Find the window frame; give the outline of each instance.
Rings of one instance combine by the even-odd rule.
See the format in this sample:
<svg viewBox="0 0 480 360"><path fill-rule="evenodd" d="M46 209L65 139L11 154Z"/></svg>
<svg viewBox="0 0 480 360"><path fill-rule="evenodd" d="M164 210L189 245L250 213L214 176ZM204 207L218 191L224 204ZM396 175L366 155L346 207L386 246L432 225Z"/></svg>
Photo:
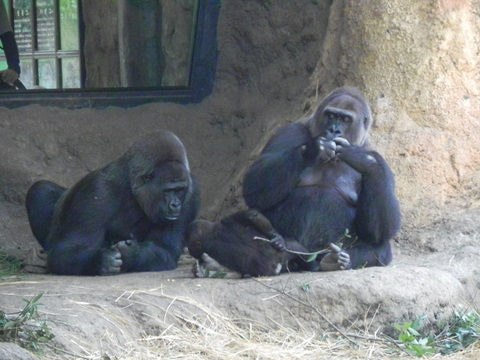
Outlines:
<svg viewBox="0 0 480 360"><path fill-rule="evenodd" d="M131 107L154 102L172 102L184 104L200 102L212 91L217 61L216 29L221 0L199 0L198 6L196 26L190 72L189 88L129 88L73 89L55 89L4 91L0 92L0 106L11 108L35 104L65 108L104 108L110 106ZM80 46L83 47L84 41L85 27L82 16L82 1L79 0L79 6ZM83 69L83 57L81 51L80 63ZM82 82L85 70L81 70Z"/></svg>

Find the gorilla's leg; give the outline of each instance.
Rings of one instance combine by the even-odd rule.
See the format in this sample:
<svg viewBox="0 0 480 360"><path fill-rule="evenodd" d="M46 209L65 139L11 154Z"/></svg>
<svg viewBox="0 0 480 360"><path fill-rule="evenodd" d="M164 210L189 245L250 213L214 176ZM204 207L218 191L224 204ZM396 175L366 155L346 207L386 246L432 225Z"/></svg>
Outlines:
<svg viewBox="0 0 480 360"><path fill-rule="evenodd" d="M48 251L46 241L49 233L55 205L61 196L67 189L49 181L41 180L33 184L27 192L26 201L26 206L29 222L32 232L37 240L44 249Z"/></svg>
<svg viewBox="0 0 480 360"><path fill-rule="evenodd" d="M227 268L218 263L215 259L211 258L207 253L203 253L200 260L195 262L193 269L193 273L195 277L202 278L208 277L216 277L218 272L222 274L221 278L230 279L238 279L243 277L243 275Z"/></svg>

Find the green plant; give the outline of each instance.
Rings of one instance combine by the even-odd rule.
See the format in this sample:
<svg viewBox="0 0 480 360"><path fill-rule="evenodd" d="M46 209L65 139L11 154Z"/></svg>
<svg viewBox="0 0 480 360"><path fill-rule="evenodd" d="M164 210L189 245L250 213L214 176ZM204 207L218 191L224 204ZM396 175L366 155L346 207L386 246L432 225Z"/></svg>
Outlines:
<svg viewBox="0 0 480 360"><path fill-rule="evenodd" d="M451 354L464 349L480 340L480 316L477 311L463 312L456 311L454 317L447 323L439 323L438 326L442 329L437 335L431 336L426 336L420 332L423 326L422 322L426 317L421 317L415 321L406 323L402 325L395 324L394 327L399 331L398 340L410 354L418 356L427 356L436 353L447 354Z"/></svg>
<svg viewBox="0 0 480 360"><path fill-rule="evenodd" d="M22 265L21 261L16 258L12 256L7 254L3 249L0 249L0 276L7 276L16 275L21 272L21 269Z"/></svg>
<svg viewBox="0 0 480 360"><path fill-rule="evenodd" d="M437 336L437 340L439 349L442 354L450 354L464 349L470 345L480 340L480 315L475 311L468 312L455 312L455 315L451 322L445 325L443 331Z"/></svg>
<svg viewBox="0 0 480 360"><path fill-rule="evenodd" d="M406 350L412 354L420 357L428 355L435 353L433 338L429 337L422 336L418 330L422 327L422 318L421 318L413 322L408 322L401 326L397 324L393 325L399 332L398 341L403 344Z"/></svg>
<svg viewBox="0 0 480 360"><path fill-rule="evenodd" d="M38 321L39 317L38 308L43 305L38 302L43 295L43 292L30 300L22 299L26 304L22 311L18 313L8 314L0 311L0 342L14 342L27 349L36 351L40 351L43 344L50 342L54 337L47 325L45 321Z"/></svg>

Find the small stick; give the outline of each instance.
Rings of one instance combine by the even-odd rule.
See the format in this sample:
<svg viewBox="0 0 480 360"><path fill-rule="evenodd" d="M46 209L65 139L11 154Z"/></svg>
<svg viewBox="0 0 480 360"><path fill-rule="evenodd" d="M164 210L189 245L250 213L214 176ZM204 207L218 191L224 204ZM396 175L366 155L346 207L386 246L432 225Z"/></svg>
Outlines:
<svg viewBox="0 0 480 360"><path fill-rule="evenodd" d="M332 251L331 249L327 249L321 250L314 252L310 253L306 252L301 252L290 250L287 248L286 247L285 251L293 254L309 256L317 255L322 254L331 253ZM261 237L256 236L252 239L271 243L271 240Z"/></svg>

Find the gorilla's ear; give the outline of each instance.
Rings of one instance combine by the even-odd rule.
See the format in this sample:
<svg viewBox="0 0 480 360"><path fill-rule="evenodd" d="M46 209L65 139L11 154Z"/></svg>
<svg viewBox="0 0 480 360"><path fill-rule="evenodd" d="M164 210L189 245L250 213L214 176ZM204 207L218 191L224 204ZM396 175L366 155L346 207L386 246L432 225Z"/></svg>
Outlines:
<svg viewBox="0 0 480 360"><path fill-rule="evenodd" d="M370 117L366 116L364 118L364 128L367 129L368 129L369 118Z"/></svg>

